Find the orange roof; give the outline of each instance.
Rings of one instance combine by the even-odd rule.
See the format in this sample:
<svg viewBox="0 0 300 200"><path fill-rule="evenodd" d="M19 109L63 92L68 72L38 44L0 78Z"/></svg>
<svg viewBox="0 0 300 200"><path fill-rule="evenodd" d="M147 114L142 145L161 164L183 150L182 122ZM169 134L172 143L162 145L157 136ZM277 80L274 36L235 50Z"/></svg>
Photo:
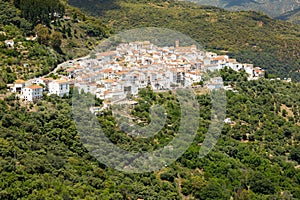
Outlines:
<svg viewBox="0 0 300 200"><path fill-rule="evenodd" d="M15 81L15 84L18 84L25 83L25 81L21 79L19 79Z"/></svg>
<svg viewBox="0 0 300 200"><path fill-rule="evenodd" d="M110 73L114 71L110 68L106 69L104 69L103 72L106 73Z"/></svg>
<svg viewBox="0 0 300 200"><path fill-rule="evenodd" d="M113 79L108 79L106 80L105 81L105 82L110 83L112 83L116 81Z"/></svg>
<svg viewBox="0 0 300 200"><path fill-rule="evenodd" d="M64 80L56 80L55 82L59 84L64 84L69 82L65 80Z"/></svg>
<svg viewBox="0 0 300 200"><path fill-rule="evenodd" d="M224 60L228 59L224 56L219 56L212 59L213 60Z"/></svg>
<svg viewBox="0 0 300 200"><path fill-rule="evenodd" d="M41 89L44 88L38 85L32 85L30 86L26 87L33 90L37 89Z"/></svg>
<svg viewBox="0 0 300 200"><path fill-rule="evenodd" d="M229 62L235 63L236 61L236 59L228 59Z"/></svg>
<svg viewBox="0 0 300 200"><path fill-rule="evenodd" d="M126 71L121 71L116 73L118 75L126 74L128 72Z"/></svg>

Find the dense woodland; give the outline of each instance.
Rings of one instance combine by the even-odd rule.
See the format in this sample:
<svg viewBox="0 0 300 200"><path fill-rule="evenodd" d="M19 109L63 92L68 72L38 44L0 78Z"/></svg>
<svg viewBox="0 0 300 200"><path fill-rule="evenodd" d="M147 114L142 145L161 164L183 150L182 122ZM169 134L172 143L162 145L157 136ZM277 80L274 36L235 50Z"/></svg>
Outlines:
<svg viewBox="0 0 300 200"><path fill-rule="evenodd" d="M282 78L291 77L295 80L300 80L300 74L297 72L300 68L300 55L299 51L300 43L300 26L295 24L288 23L272 19L264 14L253 12L230 12L214 7L202 6L186 2L170 0L166 1L160 0L148 0L138 1L134 0L92 1L70 0L70 4L85 10L94 15L99 16L106 22L112 25L115 29L120 31L140 27L151 27L168 28L179 31L189 36L195 40L207 50L214 51L220 54L227 54L238 59L239 62L246 62L255 64Z"/></svg>
<svg viewBox="0 0 300 200"><path fill-rule="evenodd" d="M203 158L199 158L199 150L204 139L210 120L210 94L197 96L200 107L201 118L199 122L200 126L193 143L183 156L173 164L157 172L140 174L130 174L122 173L107 167L95 160L84 147L76 130L71 111L72 102L70 98L45 97L45 100L23 107L12 95L0 101L0 139L0 199L107 199L201 199L256 199L300 199L300 147L299 143L300 135L300 112L299 107L300 93L298 84L276 81L264 80L245 82L243 74L238 74L229 70L223 70L222 75L227 84L233 84L238 93L227 91L227 116L234 121L233 125L226 124L218 143L210 154ZM141 90L139 100L140 104L132 110L132 115L142 120L147 120L149 105L158 104L163 104L170 115L169 122L175 123L173 127L166 126L155 138L141 139L137 140L123 133L116 124L110 110L97 117L102 127L109 138L116 144L125 149L135 151L156 149L166 144L174 135L172 128L176 129L178 104L175 97L168 92L164 93L154 93L150 90ZM139 114L143 109L143 115ZM143 103L146 99L148 104Z"/></svg>
<svg viewBox="0 0 300 200"><path fill-rule="evenodd" d="M10 1L0 0L0 64L1 68L0 75L0 88L4 88L6 83L11 83L17 78L27 79L40 76L48 73L61 62L69 59L87 55L102 39L108 37L113 31L103 24L101 20L89 16L85 14L78 9L68 6L66 2L54 1L45 1L35 0L29 1L25 0L15 1ZM14 40L14 47L8 47L5 43L6 40ZM37 39L33 39L37 34Z"/></svg>

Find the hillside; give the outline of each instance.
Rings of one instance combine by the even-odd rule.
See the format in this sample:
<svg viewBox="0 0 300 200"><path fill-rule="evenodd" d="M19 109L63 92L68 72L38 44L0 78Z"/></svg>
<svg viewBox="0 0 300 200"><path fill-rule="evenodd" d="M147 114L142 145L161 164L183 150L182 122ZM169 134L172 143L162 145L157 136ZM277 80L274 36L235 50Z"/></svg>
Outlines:
<svg viewBox="0 0 300 200"><path fill-rule="evenodd" d="M263 0L265 1L259 0L192 0L193 2L198 3L202 5L209 5L227 9L230 10L250 10L262 12L272 17L277 17L285 13L296 9L299 8L300 4L297 0L283 0L285 1L277 0Z"/></svg>
<svg viewBox="0 0 300 200"><path fill-rule="evenodd" d="M277 19L285 20L293 23L300 24L300 8L299 8L297 9L296 9L292 11L286 13L282 15L277 17Z"/></svg>
<svg viewBox="0 0 300 200"><path fill-rule="evenodd" d="M27 79L49 73L60 62L76 57L83 56L89 53L103 38L108 37L111 32L100 20L86 15L79 10L70 6L65 3L61 3L61 12L60 16L44 17L44 21L32 17L35 10L25 8L32 5L23 5L22 10L16 5L11 2L0 0L0 60L1 72L0 81L0 88L5 86L5 83L11 83L17 78ZM47 10L51 7L46 4L42 4L36 10L43 10L45 5ZM8 45L6 41L11 41L13 45ZM35 14L45 16L41 13L35 13Z"/></svg>
<svg viewBox="0 0 300 200"><path fill-rule="evenodd" d="M72 87L69 96L60 97L43 93L43 99L32 102L24 102L8 91L6 85L18 78L27 79L49 73L58 63L87 54L105 38L109 37L113 32L136 27L151 26L171 28L182 32L194 38L208 50L238 58L239 62L253 63L268 70L269 77L273 77L270 72L282 77L291 76L300 82L300 74L294 71L300 70L300 26L271 19L265 15L252 12L230 12L222 9L182 2L158 0L119 0L115 1L101 0L72 0L72 4L94 14L95 18L59 0L32 0L18 1L0 0L0 200L71 200L75 199L104 200L229 200L300 199L300 96L299 83L262 78L257 80L247 81L246 72L237 72L225 67L220 73L226 85L231 86L232 90L226 91L226 118L232 122L225 123L218 142L207 156L200 158L199 153L212 121L212 97L202 86L198 87L205 91L192 99L199 102L199 126L192 144L180 158L158 171L138 174L124 173L108 167L96 160L84 145L84 140L78 130L91 124L76 125L74 115L84 119L89 119L88 114L98 121L106 137L114 144L122 149L137 152L153 151L165 147L177 135L181 122L180 118L187 109L180 109L180 102L171 91L154 92L149 88L139 89L139 95L132 99L138 103L131 107L130 117L143 126L150 123L150 107L162 104L167 122L157 134L147 138L130 136L122 131L111 109L105 110L96 116L83 106L74 110L73 97L81 92ZM96 105L101 106L103 102L97 98ZM91 98L96 98L89 93L85 95ZM91 101L81 103L90 105Z"/></svg>
<svg viewBox="0 0 300 200"><path fill-rule="evenodd" d="M300 80L300 74L297 72L300 68L299 58L300 58L299 48L300 44L300 26L271 19L267 16L254 12L230 12L219 8L200 6L195 4L170 0L166 1L153 0L145 1L128 0L124 1L120 0L110 1L103 0L99 1L90 0L88 4L80 0L70 0L70 4L78 7L98 16L117 30L124 30L139 27L145 27L149 26L169 28L179 31L188 35L194 39L207 50L214 51L221 54L225 53L235 58L240 62L254 63L256 65L268 70L269 73L273 73L281 77L291 77L295 80Z"/></svg>
<svg viewBox="0 0 300 200"><path fill-rule="evenodd" d="M201 114L200 125L193 143L184 155L173 164L157 172L140 174L127 174L111 169L96 161L87 151L81 141L72 118L72 100L45 96L45 100L23 107L12 95L0 101L0 199L6 200L25 199L35 200L40 199L99 199L104 200L139 199L160 199L164 200L195 199L201 200L216 199L251 199L255 200L300 198L300 147L298 142L300 138L299 118L300 114L299 106L300 94L298 85L276 81L263 80L247 82L242 81L244 75L224 70L221 75L228 84L231 80L238 93L227 91L227 117L231 118L234 123L225 125L218 143L210 154L202 159L198 158L200 146L204 139L210 120L210 95L197 96ZM134 110L133 115L138 119L148 114L146 100L150 105L162 103L170 114L170 118L174 123L174 127L165 126L155 137L146 139L138 139L130 137L122 132L115 123L111 110L98 117L106 136L121 148L136 151L157 149L174 137L174 129L178 124L178 108L176 98L167 92L158 94L143 89L140 93L139 104ZM143 109L143 116L139 115Z"/></svg>

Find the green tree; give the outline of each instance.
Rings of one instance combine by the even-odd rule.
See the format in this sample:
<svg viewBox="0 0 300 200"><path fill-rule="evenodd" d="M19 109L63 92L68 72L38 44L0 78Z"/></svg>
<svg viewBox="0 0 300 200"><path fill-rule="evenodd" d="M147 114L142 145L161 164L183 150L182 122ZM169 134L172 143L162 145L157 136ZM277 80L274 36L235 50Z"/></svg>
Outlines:
<svg viewBox="0 0 300 200"><path fill-rule="evenodd" d="M40 24L39 24L34 28L34 32L37 34L39 43L41 44L48 45L49 43L50 36L49 33L49 28L44 25Z"/></svg>
<svg viewBox="0 0 300 200"><path fill-rule="evenodd" d="M290 155L291 159L297 161L299 164L300 162L300 146L295 146L297 147L294 147L291 151Z"/></svg>
<svg viewBox="0 0 300 200"><path fill-rule="evenodd" d="M61 52L62 36L63 35L59 32L55 31L51 36L51 44L53 48L54 49L58 52Z"/></svg>

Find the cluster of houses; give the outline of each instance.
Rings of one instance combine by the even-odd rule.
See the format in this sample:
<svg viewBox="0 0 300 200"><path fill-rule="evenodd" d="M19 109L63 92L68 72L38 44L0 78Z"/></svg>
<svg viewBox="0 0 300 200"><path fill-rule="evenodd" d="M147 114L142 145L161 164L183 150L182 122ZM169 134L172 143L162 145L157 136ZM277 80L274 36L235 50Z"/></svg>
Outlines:
<svg viewBox="0 0 300 200"><path fill-rule="evenodd" d="M249 75L249 79L256 79L264 76L264 72L261 68L255 67L251 64L246 64L238 63L235 59L231 59L225 55L221 56L213 53L200 50L194 45L181 47L177 40L174 47L159 47L148 41L119 44L114 51L110 51L98 53L94 58L79 59L65 63L60 66L68 73L68 76L62 77L61 80L54 80L50 78L39 78L26 82L18 79L12 87L12 91L18 93L20 98L29 101L34 101L43 97L43 91L49 94L55 94L61 97L65 95L69 96L70 84L79 90L79 92L92 93L98 98L112 102L124 99L129 95L137 95L140 88L150 87L155 91L172 90L178 88L182 88L199 83L204 80L203 76L206 72L218 70L228 67L236 71L244 70ZM216 77L206 81L206 88L213 89L222 87L222 78Z"/></svg>
<svg viewBox="0 0 300 200"><path fill-rule="evenodd" d="M12 92L17 93L17 95L20 99L31 102L34 102L38 100L43 98L43 92L45 92L49 94L49 95L53 94L58 96L60 97L69 96L70 89L70 85L68 80L64 79L59 80L55 80L51 78L38 78L25 82L27 81L21 80L16 80L12 86L11 89Z"/></svg>
<svg viewBox="0 0 300 200"><path fill-rule="evenodd" d="M252 64L246 64L238 63L235 59L231 59L225 55L221 56L214 53L199 50L195 45L181 47L178 40L175 42L175 46L169 47L159 47L147 41L143 42L135 42L119 44L114 51L103 52L96 54L96 58L91 59L81 59L71 62L64 66L69 74L69 79L74 79L76 88L80 91L89 92L95 94L98 98L112 101L124 98L128 95L137 95L140 88L144 88L149 86L155 91L170 90L182 87L190 86L203 81L203 74L209 71L219 70L228 67L236 71L244 70L249 75L249 79L256 79L264 76L264 70L258 67L255 68ZM221 87L222 81L221 77L216 77L207 82L206 86L210 89Z"/></svg>

